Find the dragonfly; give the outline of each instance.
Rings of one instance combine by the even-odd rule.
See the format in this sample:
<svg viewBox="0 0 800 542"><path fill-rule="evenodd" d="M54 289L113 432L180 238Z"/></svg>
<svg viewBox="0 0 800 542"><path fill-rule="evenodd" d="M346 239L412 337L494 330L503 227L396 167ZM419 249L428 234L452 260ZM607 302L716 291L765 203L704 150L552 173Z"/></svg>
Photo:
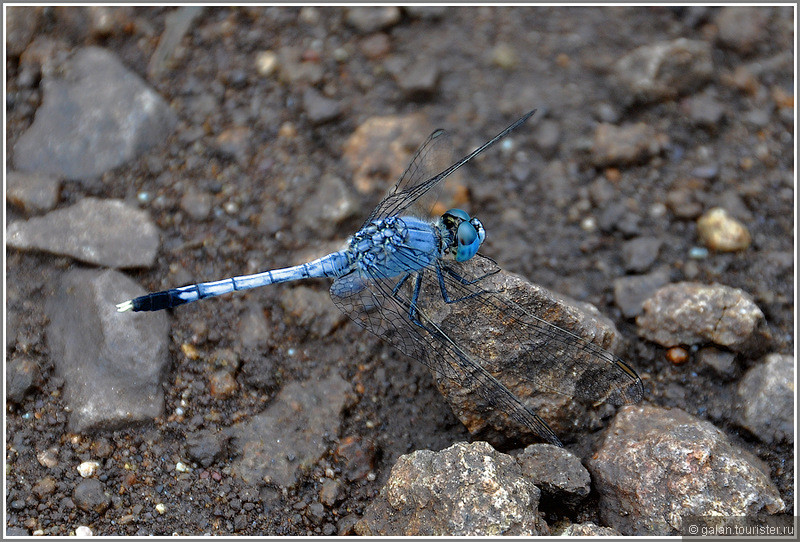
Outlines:
<svg viewBox="0 0 800 542"><path fill-rule="evenodd" d="M487 234L482 222L461 209L449 209L434 220L427 217L438 198L441 182L533 117L535 108L473 151L444 169L438 170L450 148L449 137L443 129L435 130L417 151L405 172L341 250L297 266L180 287L141 296L118 304L117 311L157 311L233 292L284 282L326 277L333 279L329 294L337 307L358 324L429 368L434 374L476 392L483 405L500 412L532 436L561 447L561 441L545 421L485 367L489 356L505 355L509 348L517 362L531 365L529 388L535 392L556 393L598 404L606 401L618 405L638 402L643 396L643 385L637 373L621 359L596 344L537 315L490 285L492 277L501 271L494 261L478 252ZM446 324L441 315L450 307L459 310L455 324ZM483 338L499 326L504 330L502 340Z"/></svg>

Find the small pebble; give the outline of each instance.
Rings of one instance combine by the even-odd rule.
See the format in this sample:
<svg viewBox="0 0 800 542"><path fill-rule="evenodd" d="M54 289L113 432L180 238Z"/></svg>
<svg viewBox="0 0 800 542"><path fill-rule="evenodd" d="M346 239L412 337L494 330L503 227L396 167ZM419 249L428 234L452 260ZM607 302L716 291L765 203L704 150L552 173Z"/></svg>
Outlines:
<svg viewBox="0 0 800 542"><path fill-rule="evenodd" d="M97 461L87 461L80 464L77 469L82 478L87 478L93 476L96 472L100 465Z"/></svg>
<svg viewBox="0 0 800 542"><path fill-rule="evenodd" d="M80 526L75 529L75 533L76 537L88 537L93 536L93 533L90 527L86 526Z"/></svg>
<svg viewBox="0 0 800 542"><path fill-rule="evenodd" d="M665 354L667 359L672 363L676 365L680 365L684 363L689 360L689 355L686 349L682 347L672 347L667 350Z"/></svg>
<svg viewBox="0 0 800 542"><path fill-rule="evenodd" d="M696 259L700 260L708 258L708 250L704 247L692 247L689 251L689 258Z"/></svg>
<svg viewBox="0 0 800 542"><path fill-rule="evenodd" d="M737 220L730 216L725 209L717 207L710 210L698 219L697 226L699 238L704 245L712 250L723 252L733 252L748 248L751 242L751 237L746 227Z"/></svg>
<svg viewBox="0 0 800 542"><path fill-rule="evenodd" d="M164 514L166 510L166 506L162 503L159 503L155 505L155 510L160 514Z"/></svg>
<svg viewBox="0 0 800 542"><path fill-rule="evenodd" d="M278 55L272 51L262 51L256 55L256 69L258 74L262 76L268 76L275 72L278 66Z"/></svg>
<svg viewBox="0 0 800 542"><path fill-rule="evenodd" d="M187 472L192 471L190 470L192 469L182 462L177 462L176 465L176 471L181 472Z"/></svg>

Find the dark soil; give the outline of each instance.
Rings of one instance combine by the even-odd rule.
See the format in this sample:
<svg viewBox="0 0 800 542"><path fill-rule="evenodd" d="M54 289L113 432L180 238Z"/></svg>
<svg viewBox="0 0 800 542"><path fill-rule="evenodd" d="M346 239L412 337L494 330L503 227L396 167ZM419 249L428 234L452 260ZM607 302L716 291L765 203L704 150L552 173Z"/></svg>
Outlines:
<svg viewBox="0 0 800 542"><path fill-rule="evenodd" d="M789 510L794 506L793 446L764 444L737 426L730 411L736 385L700 368L694 359L680 366L669 363L662 348L638 338L634 320L624 318L614 303L613 280L626 274L620 248L628 238L647 235L664 241L652 269L667 267L671 279L730 285L750 293L765 313L774 338L771 352L794 352L794 269L777 268L772 255L794 251L793 119L724 81L738 66L763 66L755 76L757 92L794 94L792 72L768 62L793 50L792 9L773 7L753 49L745 54L717 43L716 9L624 8L482 8L448 8L431 16L402 11L400 21L385 29L390 52L371 60L364 53L366 34L345 23L346 9L252 8L207 8L194 23L162 76L148 80L146 71L170 8L128 9L110 33L94 33L83 8L44 8L33 34L62 42L68 49L97 44L112 51L167 99L182 121L168 143L92 182L64 182L58 207L70 206L84 197L121 198L134 204L144 191L153 197L146 207L163 234L156 266L128 273L150 291L295 264L334 247L355 230L391 183L365 194L352 190L363 212L319 233L297 217L322 174L332 173L347 181L353 173L342 158L344 142L371 116L423 114L433 127L449 129L458 155L470 151L531 108L540 108L536 118L513 134L514 151L493 148L462 176L470 191L466 209L481 218L489 233L482 252L529 280L594 305L613 320L629 345L625 356L645 380L645 402L683 409L720 427L738 444L765 460ZM166 415L150 424L101 435L68 435L60 381L55 378L45 339L44 303L64 270L81 265L66 258L7 250L7 309L15 321L6 359L34 359L41 373L39 385L19 404L6 403L7 488L7 527L65 535L81 524L102 535L344 534L381 488L398 456L417 449L439 450L470 437L436 389L428 371L349 322L320 338L310 335L280 308L281 286L182 307L170 314L173 364L165 383ZM217 431L264 409L285 382L304 379L334 371L355 385L357 400L345 413L338 434L331 435L330 455L308 470L293 488L251 487L230 474L230 456L184 475L174 471L176 461L186 461L185 442L188 429ZM716 74L708 86L725 111L712 127L693 121L682 98L624 108L612 87L612 63L635 48L680 37L711 41ZM710 253L706 259L690 260L688 251L698 244L695 221L660 212L669 192L710 161L717 165L718 175L702 181L695 192L706 210L737 197L744 205L753 245L738 253ZM587 157L594 128L610 105L614 124L642 122L671 138L667 151L638 165L597 170ZM7 149L31 123L42 96L38 85L20 86L19 57L7 56ZM97 442L111 447L101 479L112 498L104 514L78 510L70 498L80 478L74 466L96 456ZM318 82L258 75L254 68L257 52L295 47L323 69ZM237 376L238 392L229 398L213 397L208 390L212 353L228 347L238 354L243 372ZM237 346L240 318L253 301L260 305L272 326L268 350L255 352ZM438 82L424 92L403 90L387 64L431 62L439 69ZM375 449L369 476L352 481L340 473L350 467L333 451L349 436ZM343 114L328 123L313 124L302 103L309 85L342 104ZM598 218L615 202L637 218L632 228L586 228L586 218ZM180 208L181 197L196 190L213 194L212 212L207 220L193 220ZM220 150L215 138L236 126L252 129L243 160ZM338 473L340 499L317 514L326 465ZM533 139L542 119L555 121L561 136L555 149L543 150ZM541 173L556 159L567 166L556 187L539 184ZM37 453L57 445L59 466L49 470L36 460ZM245 379L248 364L272 375L256 388ZM31 488L47 475L55 478L55 489L39 498ZM591 498L572 519L599 521ZM610 186L612 199L599 202L592 195L593 182ZM742 119L764 108L770 121L757 128ZM511 48L515 57L504 67L495 61L501 43ZM188 396L188 423L170 416ZM201 357L192 362L180 350L184 343L196 345ZM9 206L6 223L24 216ZM214 107L202 107L201 100L211 97ZM324 292L327 282L309 283ZM742 369L758 360L741 359Z"/></svg>

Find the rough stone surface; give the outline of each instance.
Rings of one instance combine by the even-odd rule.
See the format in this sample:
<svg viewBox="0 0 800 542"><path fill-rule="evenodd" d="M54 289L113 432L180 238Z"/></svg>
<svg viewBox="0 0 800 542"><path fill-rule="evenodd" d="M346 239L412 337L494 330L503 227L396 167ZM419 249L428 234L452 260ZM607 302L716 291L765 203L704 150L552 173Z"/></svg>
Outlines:
<svg viewBox="0 0 800 542"><path fill-rule="evenodd" d="M46 215L12 223L7 227L7 242L10 247L25 250L40 250L56 254L69 256L88 263L115 268L150 267L154 262L160 242L158 231L146 212L130 206L119 200L104 200L86 197L72 207L52 211Z"/></svg>
<svg viewBox="0 0 800 542"><path fill-rule="evenodd" d="M650 158L659 154L670 143L667 135L657 133L654 128L641 122L639 123L618 126L606 123L600 123L595 130L592 150L592 164L598 167L617 166L627 166L643 162Z"/></svg>
<svg viewBox="0 0 800 542"><path fill-rule="evenodd" d="M784 503L770 478L766 466L755 456L731 444L723 432L708 422L702 421L678 409L667 410L650 406L631 406L622 408L609 428L603 445L588 463L599 496L602 521L625 535L662 536L675 534L682 529L684 517L713 515L734 516L754 516L758 514L776 514L783 511Z"/></svg>
<svg viewBox="0 0 800 542"><path fill-rule="evenodd" d="M76 506L82 510L101 514L107 510L110 504L111 500L110 496L106 493L103 484L98 480L94 478L89 478L81 481L75 488L73 492L72 498Z"/></svg>
<svg viewBox="0 0 800 542"><path fill-rule="evenodd" d="M540 490L522 474L522 470L512 457L498 452L483 441L470 444L458 443L440 452L422 450L401 457L393 468L387 483L356 525L356 532L363 536L487 536L508 535L517 536L549 534L549 529L538 513Z"/></svg>
<svg viewBox="0 0 800 542"><path fill-rule="evenodd" d="M39 369L36 363L28 357L22 357L17 359L7 361L5 365L6 383L6 394L7 400L16 403L21 403L25 396L37 383L40 377Z"/></svg>
<svg viewBox="0 0 800 542"><path fill-rule="evenodd" d="M57 205L60 186L59 180L52 176L9 171L6 177L7 188L6 195L6 200L30 214L44 212L52 210Z"/></svg>
<svg viewBox="0 0 800 542"><path fill-rule="evenodd" d="M226 449L228 438L224 433L213 433L207 430L203 430L189 437L186 443L186 449L189 457L203 467L207 468L210 466L223 455Z"/></svg>
<svg viewBox="0 0 800 542"><path fill-rule="evenodd" d="M327 449L326 438L332 439L336 437L341 420L341 411L349 401L350 385L338 376L332 376L325 379L302 382L289 382L264 412L245 422L235 425L232 430L233 450L238 456L233 468L246 482L253 484L272 483L287 487L293 485L300 469L309 467L323 455ZM287 456L287 450L291 451L291 456Z"/></svg>
<svg viewBox="0 0 800 542"><path fill-rule="evenodd" d="M525 475L542 491L542 504L559 509L563 507L574 508L589 494L591 481L589 473L578 458L567 450L548 444L534 444L525 448L522 454L515 456Z"/></svg>
<svg viewBox="0 0 800 542"><path fill-rule="evenodd" d="M755 304L751 296L741 290L718 284L707 285L688 282L665 285L643 304L643 313L636 318L640 335L665 347L711 343L725 347L735 352L751 355L762 351L772 338L762 312Z"/></svg>
<svg viewBox="0 0 800 542"><path fill-rule="evenodd" d="M177 118L166 102L138 76L124 67L111 52L97 47L88 47L78 51L62 70L63 78L43 78L44 96L42 106L37 110L33 125L19 139L13 149L14 164L18 170L45 173L76 180L93 178L137 156L165 140L177 124Z"/></svg>
<svg viewBox="0 0 800 542"><path fill-rule="evenodd" d="M162 313L118 313L114 303L145 294L144 290L117 271L73 270L64 274L57 292L47 301L46 310L50 323L47 330L48 347L57 371L65 380L65 398L70 410L68 429L74 432L117 429L138 422L148 421L162 413L164 400L161 382L169 360L167 344L168 330L166 315Z"/></svg>
<svg viewBox="0 0 800 542"><path fill-rule="evenodd" d="M433 339L429 339L438 351L429 357L417 350L409 338L391 336L393 343L412 358L427 362L433 370L438 387L462 422L478 438L503 445L515 439L529 440L533 437L530 425L521 425L519 412L508 397L508 390L546 422L558 436L564 437L586 429L586 424L597 423L598 412L589 405L604 402L619 404L638 401L642 394L641 383L614 365L612 353L619 349L619 337L613 324L591 305L573 302L510 273L501 271L482 279L480 288L493 293L490 303L459 302L447 305L443 302L439 285L434 277L426 277L418 308L459 346L461 354L455 353ZM482 259L469 267L456 268L462 278L471 279L496 268ZM449 295L455 299L466 294L456 280L446 279ZM475 365L466 367L457 360L461 355L474 359ZM476 364L498 379L494 381L477 371ZM588 354L583 341L590 341L597 356ZM558 329L543 322L554 324Z"/></svg>
<svg viewBox="0 0 800 542"><path fill-rule="evenodd" d="M738 411L741 425L767 443L785 441L793 444L795 423L794 416L795 375L794 366L794 359L791 355L769 354L763 362L749 369L740 382L737 392L739 397Z"/></svg>
<svg viewBox="0 0 800 542"><path fill-rule="evenodd" d="M619 97L623 103L631 104L636 101L651 102L664 100L688 93L705 84L711 79L714 69L710 45L706 42L680 38L675 40L642 46L621 58L614 67L614 77L620 92Z"/></svg>

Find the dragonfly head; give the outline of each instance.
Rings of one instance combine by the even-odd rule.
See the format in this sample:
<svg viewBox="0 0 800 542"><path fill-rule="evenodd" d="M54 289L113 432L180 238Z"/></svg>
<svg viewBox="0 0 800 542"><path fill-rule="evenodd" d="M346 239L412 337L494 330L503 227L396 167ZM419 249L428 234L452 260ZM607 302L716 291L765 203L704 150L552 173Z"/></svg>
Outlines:
<svg viewBox="0 0 800 542"><path fill-rule="evenodd" d="M479 219L470 217L466 212L460 209L450 209L441 216L441 223L446 233L447 245L444 252L452 255L456 261L463 262L472 258L477 252L485 238L485 230Z"/></svg>

